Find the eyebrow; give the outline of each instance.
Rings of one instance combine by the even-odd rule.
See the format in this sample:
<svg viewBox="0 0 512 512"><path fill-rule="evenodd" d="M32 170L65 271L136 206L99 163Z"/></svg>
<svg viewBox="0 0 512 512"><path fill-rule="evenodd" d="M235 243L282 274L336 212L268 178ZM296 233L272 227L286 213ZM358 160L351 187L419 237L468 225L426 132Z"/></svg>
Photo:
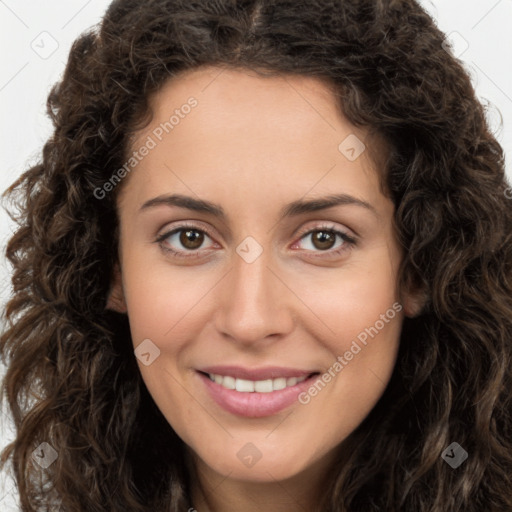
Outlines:
<svg viewBox="0 0 512 512"><path fill-rule="evenodd" d="M280 220L286 217L294 217L306 213L313 212L341 205L353 205L362 207L371 212L380 219L380 215L372 205L366 201L347 194L335 194L308 200L296 200L284 206L280 212L279 219ZM141 206L140 211L163 205L174 206L209 214L222 220L225 222L227 218L225 211L221 206L211 202L179 194L163 195L151 199L147 201Z"/></svg>

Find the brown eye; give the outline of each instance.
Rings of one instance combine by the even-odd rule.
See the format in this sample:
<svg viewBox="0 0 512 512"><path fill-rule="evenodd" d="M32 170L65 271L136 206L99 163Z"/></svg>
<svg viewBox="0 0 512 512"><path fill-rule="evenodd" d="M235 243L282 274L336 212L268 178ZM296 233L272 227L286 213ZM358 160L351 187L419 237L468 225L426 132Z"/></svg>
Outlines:
<svg viewBox="0 0 512 512"><path fill-rule="evenodd" d="M320 250L326 250L331 249L334 244L336 240L336 236L333 232L320 230L311 232L311 239L314 247Z"/></svg>
<svg viewBox="0 0 512 512"><path fill-rule="evenodd" d="M307 254L313 257L323 257L336 256L340 255L356 245L357 240L345 232L340 230L335 225L321 226L303 232L300 236L299 242L295 244L294 248L298 248L305 249Z"/></svg>
<svg viewBox="0 0 512 512"><path fill-rule="evenodd" d="M204 233L198 230L192 229L180 229L181 234L179 240L183 247L192 250L198 249L202 244L204 240Z"/></svg>
<svg viewBox="0 0 512 512"><path fill-rule="evenodd" d="M155 240L165 252L170 253L176 256L191 257L199 257L203 251L201 250L212 248L213 241L209 235L205 230L190 226L184 225L163 234ZM205 239L209 239L212 243L209 248L205 243Z"/></svg>

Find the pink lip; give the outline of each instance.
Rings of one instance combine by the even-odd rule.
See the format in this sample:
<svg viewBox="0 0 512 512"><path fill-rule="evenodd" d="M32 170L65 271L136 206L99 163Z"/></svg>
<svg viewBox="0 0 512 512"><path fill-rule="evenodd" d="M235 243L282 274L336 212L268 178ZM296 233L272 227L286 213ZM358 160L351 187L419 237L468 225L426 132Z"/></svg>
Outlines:
<svg viewBox="0 0 512 512"><path fill-rule="evenodd" d="M211 398L220 406L227 411L235 415L251 418L256 418L270 416L284 410L295 402L298 402L298 395L308 388L317 375L307 379L297 384L278 391L274 391L270 393L246 392L239 392L235 390L229 390L211 380L208 376L199 372L195 372L204 384ZM208 373L226 374L217 371ZM252 378L249 380L266 380L258 378L256 379Z"/></svg>
<svg viewBox="0 0 512 512"><path fill-rule="evenodd" d="M266 367L258 369L253 369L236 366L222 365L224 366L211 366L197 369L200 371L205 373L214 374L255 381L262 380L273 379L283 377L287 378L296 377L298 378L311 375L313 373L317 372L317 370L305 370L281 367Z"/></svg>

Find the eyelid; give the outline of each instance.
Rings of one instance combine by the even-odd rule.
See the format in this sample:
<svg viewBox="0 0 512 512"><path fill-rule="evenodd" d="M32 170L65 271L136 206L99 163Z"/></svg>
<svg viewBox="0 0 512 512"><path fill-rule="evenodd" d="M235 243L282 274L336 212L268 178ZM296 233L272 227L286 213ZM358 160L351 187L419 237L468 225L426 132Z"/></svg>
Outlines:
<svg viewBox="0 0 512 512"><path fill-rule="evenodd" d="M305 235L315 231L325 230L328 231L335 231L343 233L346 237L350 239L355 243L359 239L358 235L354 233L354 231L347 228L336 225L333 221L311 221L313 222L317 222L317 224L310 225L309 223L304 227L299 230L295 237L301 238Z"/></svg>
<svg viewBox="0 0 512 512"><path fill-rule="evenodd" d="M162 237L166 238L177 231L184 229L196 229L205 233L212 239L215 237L209 227L201 222L202 221L195 220L191 221L177 221L176 226L165 227L157 232L162 234L156 234L157 239Z"/></svg>

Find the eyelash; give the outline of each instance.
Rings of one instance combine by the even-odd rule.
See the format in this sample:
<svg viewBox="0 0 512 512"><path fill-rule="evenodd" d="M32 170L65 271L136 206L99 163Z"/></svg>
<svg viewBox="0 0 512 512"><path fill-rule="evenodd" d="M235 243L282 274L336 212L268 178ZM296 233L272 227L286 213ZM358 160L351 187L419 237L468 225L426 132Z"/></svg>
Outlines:
<svg viewBox="0 0 512 512"><path fill-rule="evenodd" d="M191 258L200 257L197 249L196 252L188 251L178 251L167 246L163 243L166 239L175 234L188 229L196 231L205 234L212 239L214 238L207 229L199 228L193 224L187 224L185 223L159 236L155 241L163 251L179 258ZM306 235L309 235L319 231L327 231L335 235L337 235L345 242L338 249L334 250L318 251L313 251L316 252L325 253L331 256L337 256L349 250L357 244L357 240L353 237L331 225L324 224L304 231L299 234L299 241ZM184 252L188 252L190 254L184 254ZM324 257L322 256L312 256L315 257Z"/></svg>

